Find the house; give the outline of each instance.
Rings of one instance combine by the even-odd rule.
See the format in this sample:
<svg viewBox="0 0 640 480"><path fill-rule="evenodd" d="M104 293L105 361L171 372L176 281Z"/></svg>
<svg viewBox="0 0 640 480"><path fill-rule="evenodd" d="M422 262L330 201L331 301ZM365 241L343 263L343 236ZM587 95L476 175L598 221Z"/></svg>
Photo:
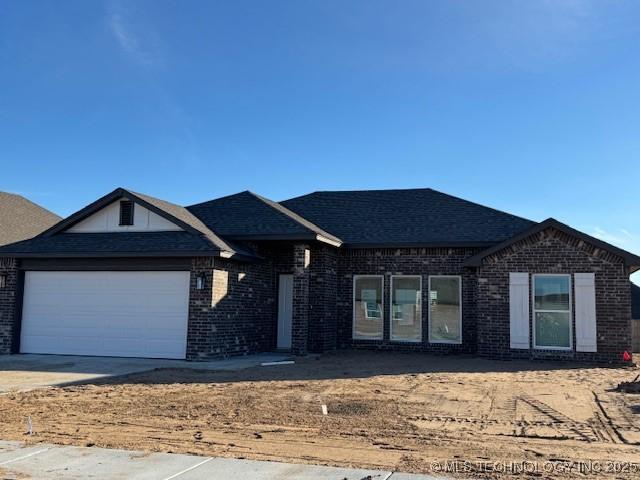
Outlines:
<svg viewBox="0 0 640 480"><path fill-rule="evenodd" d="M0 247L0 353L18 352L200 359L280 349L299 354L345 348L368 348L450 353L471 353L494 358L546 358L597 361L621 361L623 351L631 349L631 304L629 275L640 268L640 258L550 218L539 223L429 189L317 192L278 203L247 191L186 207L119 188L31 239Z"/></svg>
<svg viewBox="0 0 640 480"><path fill-rule="evenodd" d="M37 205L25 198L16 194L4 192L0 192L0 245L4 245L31 238L42 232L61 220L59 216Z"/></svg>

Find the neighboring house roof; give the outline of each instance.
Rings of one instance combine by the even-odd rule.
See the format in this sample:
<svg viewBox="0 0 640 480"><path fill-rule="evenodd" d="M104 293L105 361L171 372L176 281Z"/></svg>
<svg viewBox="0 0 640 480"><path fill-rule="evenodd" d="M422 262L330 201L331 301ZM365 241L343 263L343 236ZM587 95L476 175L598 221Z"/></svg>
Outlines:
<svg viewBox="0 0 640 480"><path fill-rule="evenodd" d="M53 225L62 219L55 214L19 195L5 192L0 192L0 245L3 245L27 239L39 234Z"/></svg>
<svg viewBox="0 0 640 480"><path fill-rule="evenodd" d="M414 245L455 246L459 245L488 246L503 241L532 226L535 222L427 188L422 189L346 191L321 191L283 201L282 205L311 221L342 239L347 246L391 246Z"/></svg>
<svg viewBox="0 0 640 480"><path fill-rule="evenodd" d="M640 267L640 257L627 251L621 249L601 240L574 229L567 225L560 222L553 218L550 218L542 222L535 224L530 228L518 234L471 257L464 262L464 266L471 266L476 267L481 265L483 259L517 242L548 228L553 228L580 239L594 246L610 252L622 258L628 266Z"/></svg>
<svg viewBox="0 0 640 480"><path fill-rule="evenodd" d="M207 226L223 236L241 240L317 240L336 245L342 244L342 240L278 203L249 191L239 193L187 207L187 209L201 219Z"/></svg>
<svg viewBox="0 0 640 480"><path fill-rule="evenodd" d="M67 255L76 248L79 255L88 255L91 251L103 255L115 255L122 256L127 253L141 253L146 252L169 255L175 251L186 255L190 251L237 258L256 258L252 252L221 238L184 207L149 196L140 194L122 188L118 188L51 227L31 242L23 242L0 248L0 254L5 255L35 256L50 255L54 256ZM110 240L103 245L99 245L100 234L62 233L72 226L120 198L128 198L181 227L186 232L146 232L142 233L124 232L105 237ZM131 250L132 246L129 240L135 239L141 241L139 249ZM85 237L76 239L69 236Z"/></svg>
<svg viewBox="0 0 640 480"><path fill-rule="evenodd" d="M631 288L632 310L632 318L640 320L640 286L639 286L631 282Z"/></svg>

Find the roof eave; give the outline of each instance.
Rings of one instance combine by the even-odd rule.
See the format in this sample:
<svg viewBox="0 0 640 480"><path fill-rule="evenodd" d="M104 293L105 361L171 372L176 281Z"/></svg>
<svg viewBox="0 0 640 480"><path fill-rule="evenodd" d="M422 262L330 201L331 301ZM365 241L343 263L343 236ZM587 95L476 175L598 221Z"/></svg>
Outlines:
<svg viewBox="0 0 640 480"><path fill-rule="evenodd" d="M486 248L496 244L493 242L388 242L386 243L344 243L342 246L347 249L358 249L381 248Z"/></svg>
<svg viewBox="0 0 640 480"><path fill-rule="evenodd" d="M77 252L0 252L0 257L21 259L19 258L115 258L119 257L123 258L140 257L221 257L221 251L162 251L134 252L130 251L108 252L97 252L93 251Z"/></svg>
<svg viewBox="0 0 640 480"><path fill-rule="evenodd" d="M226 251L222 251L219 256L222 258L239 261L244 262L253 262L260 261L264 260L264 257L257 255L251 255L243 253Z"/></svg>

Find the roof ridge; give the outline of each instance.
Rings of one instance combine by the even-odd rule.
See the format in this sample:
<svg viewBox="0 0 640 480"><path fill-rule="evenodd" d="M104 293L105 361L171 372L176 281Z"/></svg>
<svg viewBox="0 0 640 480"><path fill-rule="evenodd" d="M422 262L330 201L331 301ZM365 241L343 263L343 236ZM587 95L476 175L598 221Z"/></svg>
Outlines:
<svg viewBox="0 0 640 480"><path fill-rule="evenodd" d="M429 188L427 189L437 194L458 200L462 201L466 203L488 209L499 213L530 222L534 224L539 222L517 215L492 207L460 197L453 195L437 190Z"/></svg>
<svg viewBox="0 0 640 480"><path fill-rule="evenodd" d="M336 236L324 230L312 222L301 216L280 203L248 190L246 192L275 210L279 213L294 221L313 233L322 235L332 240L342 243L342 240Z"/></svg>
<svg viewBox="0 0 640 480"><path fill-rule="evenodd" d="M317 193L348 193L371 192L382 192L405 191L417 191L434 190L429 187L421 187L417 188L393 188L371 189L358 189L336 190L316 190L312 192L296 197L291 198L298 198L304 196L311 195Z"/></svg>
<svg viewBox="0 0 640 480"><path fill-rule="evenodd" d="M184 207L185 208L189 209L193 207L198 207L204 205L224 199L245 193L253 193L249 190L244 190L242 191L226 195L219 197L189 205Z"/></svg>
<svg viewBox="0 0 640 480"><path fill-rule="evenodd" d="M364 193L387 192L396 192L427 191L450 198L464 202L468 204L484 208L506 215L533 223L538 223L533 220L502 210L492 207L457 196L450 194L428 187L422 188L390 189L373 189L351 190L319 190L299 196L291 198L281 201L285 203L291 200L308 197L315 194L330 193Z"/></svg>

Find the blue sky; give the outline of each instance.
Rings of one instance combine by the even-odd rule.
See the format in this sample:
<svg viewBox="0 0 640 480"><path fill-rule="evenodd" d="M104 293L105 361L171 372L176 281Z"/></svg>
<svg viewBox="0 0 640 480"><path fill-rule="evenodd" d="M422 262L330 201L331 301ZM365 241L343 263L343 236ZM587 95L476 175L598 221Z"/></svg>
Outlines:
<svg viewBox="0 0 640 480"><path fill-rule="evenodd" d="M621 247L640 253L640 134L640 2L619 0L461 1L202 1L0 1L0 189L19 192L64 216L120 185L186 205L248 188L277 200L316 190L430 187L537 220L551 216Z"/></svg>

